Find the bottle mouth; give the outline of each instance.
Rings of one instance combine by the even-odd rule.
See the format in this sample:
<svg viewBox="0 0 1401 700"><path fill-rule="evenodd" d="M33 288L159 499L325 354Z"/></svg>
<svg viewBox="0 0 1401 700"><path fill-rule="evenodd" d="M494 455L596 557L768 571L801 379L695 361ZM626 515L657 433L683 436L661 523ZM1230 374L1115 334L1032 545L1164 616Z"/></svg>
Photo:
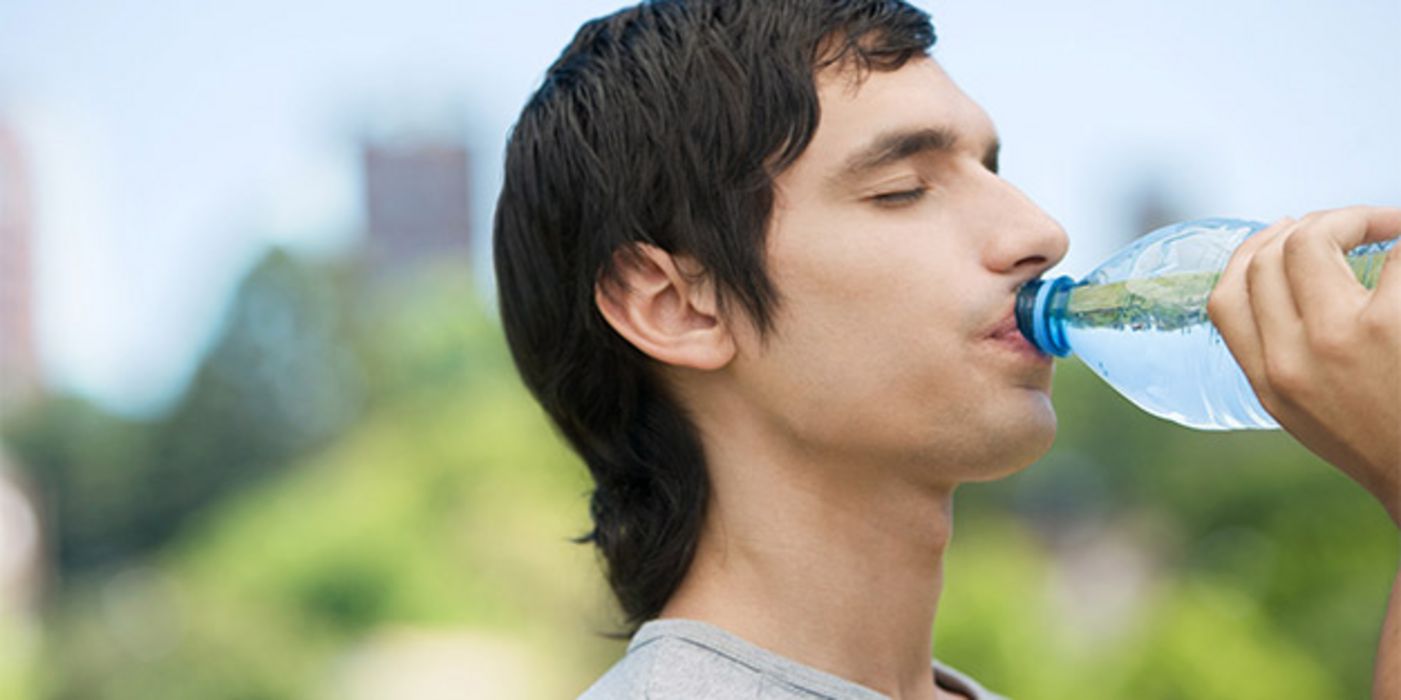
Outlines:
<svg viewBox="0 0 1401 700"><path fill-rule="evenodd" d="M1014 312L1019 332L1036 348L1042 353L1059 357L1066 357L1071 352L1058 322L1059 314L1047 313L1053 299L1064 300L1065 294L1057 294L1074 284L1071 278L1063 276L1048 282L1041 278L1030 280L1018 291L1014 307Z"/></svg>
<svg viewBox="0 0 1401 700"><path fill-rule="evenodd" d="M1037 278L1026 282L1017 293L1014 310L1017 327L1020 333L1041 352L1047 352L1037 342L1034 329L1036 312L1036 300L1040 290L1045 284L1045 279Z"/></svg>

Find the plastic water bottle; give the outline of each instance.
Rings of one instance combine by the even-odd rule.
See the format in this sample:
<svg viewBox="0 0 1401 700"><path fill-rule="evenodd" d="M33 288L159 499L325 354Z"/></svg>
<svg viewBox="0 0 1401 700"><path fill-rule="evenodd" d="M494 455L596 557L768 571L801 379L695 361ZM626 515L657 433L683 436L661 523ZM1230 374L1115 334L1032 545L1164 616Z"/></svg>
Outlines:
<svg viewBox="0 0 1401 700"><path fill-rule="evenodd" d="M1115 254L1079 283L1065 276L1052 280L1034 279L1020 290L1016 304L1017 323L1023 335L1042 352L1061 357L1074 353L1121 394L1147 412L1189 427L1208 430L1273 429L1279 426L1261 405L1206 311L1207 299L1238 244L1267 225L1258 222L1226 219L1205 219L1171 225L1144 236ZM1362 285L1374 288L1392 240L1357 247L1346 258Z"/></svg>

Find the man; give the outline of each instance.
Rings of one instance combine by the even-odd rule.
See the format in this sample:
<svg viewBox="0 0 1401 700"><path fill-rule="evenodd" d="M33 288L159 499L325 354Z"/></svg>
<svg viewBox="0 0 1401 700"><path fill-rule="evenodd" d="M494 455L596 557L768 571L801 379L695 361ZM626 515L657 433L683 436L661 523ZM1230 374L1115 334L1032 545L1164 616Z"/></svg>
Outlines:
<svg viewBox="0 0 1401 700"><path fill-rule="evenodd" d="M1052 445L1056 424L1049 397L1053 366L1018 336L1012 314L1015 291L1062 259L1068 242L1060 227L997 174L998 140L992 122L926 54L935 37L926 15L896 0L698 0L648 3L586 24L550 70L512 133L494 241L503 323L522 377L595 476L592 541L606 559L609 581L635 633L627 656L584 695L589 698L993 698L976 681L930 661L931 637L957 484L1003 477L1029 465ZM1401 274L1394 266L1374 296L1341 279L1341 247L1401 230L1401 210L1356 209L1274 226L1241 251L1213 300L1212 312L1269 407L1301 440L1370 488L1397 518L1401 427L1391 390L1401 379L1400 360L1364 370L1370 382L1356 382L1358 357L1401 358L1401 327L1385 312L1401 309ZM1327 340L1322 355L1311 354L1316 330L1358 346ZM1318 264L1329 274L1317 285L1299 286Z"/></svg>

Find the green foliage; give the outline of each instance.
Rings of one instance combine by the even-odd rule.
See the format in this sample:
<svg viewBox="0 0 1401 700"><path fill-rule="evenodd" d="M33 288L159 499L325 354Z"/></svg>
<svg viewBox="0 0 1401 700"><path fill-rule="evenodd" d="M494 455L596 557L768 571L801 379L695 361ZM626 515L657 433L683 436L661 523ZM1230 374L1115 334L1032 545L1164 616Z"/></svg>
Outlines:
<svg viewBox="0 0 1401 700"><path fill-rule="evenodd" d="M965 487L959 493L959 535L950 557L949 579L940 607L940 656L989 678L989 684L1016 697L1365 697L1368 692L1377 631L1397 561L1394 527L1366 493L1280 432L1214 433L1188 430L1137 411L1077 361L1060 365L1054 394L1061 429L1056 446L1040 463L1002 482ZM1107 637L1104 648L1088 652L1067 640L1087 623L1074 618L1058 620L1046 610L1048 590L1099 537L1127 536L1152 582L1131 614L1132 628ZM1037 641L1000 656L963 645L993 634ZM1071 610L1091 613L1112 603L1102 590ZM999 568L1003 558L1042 568L1009 572ZM976 598L964 603L964 585L976 589ZM997 600L1017 600L1019 605L999 608ZM1095 592L1092 579L1075 583Z"/></svg>
<svg viewBox="0 0 1401 700"><path fill-rule="evenodd" d="M60 568L66 569L80 561L109 559L148 546L153 536L142 525L147 494L142 486L150 449L151 436L148 427L112 416L86 401L71 397L59 397L39 403L6 424L5 443L35 483Z"/></svg>
<svg viewBox="0 0 1401 700"><path fill-rule="evenodd" d="M193 513L329 440L356 419L363 401L358 358L349 342L348 312L343 309L346 283L332 270L308 266L279 251L272 251L251 270L235 295L224 328L182 396L167 415L143 424L114 417L79 399L61 397L42 403L10 424L5 432L21 464L27 465L45 500L54 532L58 566L65 575L113 565L154 548L173 536Z"/></svg>
<svg viewBox="0 0 1401 700"><path fill-rule="evenodd" d="M24 700L35 696L36 686L35 660L37 653L37 630L29 629L28 621L11 616L0 616L0 649L5 650L0 655L0 700Z"/></svg>
<svg viewBox="0 0 1401 700"><path fill-rule="evenodd" d="M586 473L563 447L514 377L498 330L473 300L461 270L428 270L411 288L381 288L381 308L362 311L361 327L380 330L364 336L379 398L353 431L311 456L278 470L278 476L228 494L217 507L192 514L178 538L145 563L130 559L119 571L98 571L72 581L50 620L49 658L62 660L62 670L46 675L46 697L95 697L306 698L327 693L347 652L393 629L470 629L538 651L532 665L554 671L531 681L538 697L554 697L579 691L617 644L596 644L583 611L599 608L602 600L590 552L568 540L586 529ZM136 620L167 619L170 644L145 642ZM163 614L111 614L129 598L151 606ZM113 592L114 581L131 579L134 570L149 592ZM423 301L401 308L382 300L396 296Z"/></svg>
<svg viewBox="0 0 1401 700"><path fill-rule="evenodd" d="M960 540L947 561L950 580L942 597L936 633L936 655L955 666L975 670L982 683L1012 697L1139 698L1212 698L1351 697L1333 673L1273 621L1259 602L1229 582L1190 572L1169 572L1143 585L1137 610L1105 627L1088 630L1100 602L1090 595L1073 604L1067 602L1057 563L1038 542L1035 534L1011 520L975 515L960 525Z"/></svg>

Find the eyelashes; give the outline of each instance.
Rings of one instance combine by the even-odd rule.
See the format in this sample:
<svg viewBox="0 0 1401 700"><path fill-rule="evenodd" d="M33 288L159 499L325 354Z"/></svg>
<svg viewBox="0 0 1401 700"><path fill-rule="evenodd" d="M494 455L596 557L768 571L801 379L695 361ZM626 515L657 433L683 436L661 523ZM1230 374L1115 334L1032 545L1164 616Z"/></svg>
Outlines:
<svg viewBox="0 0 1401 700"><path fill-rule="evenodd" d="M928 192L928 188L923 187L909 189L875 195L869 198L876 206L887 208L897 208L913 204L924 198Z"/></svg>

